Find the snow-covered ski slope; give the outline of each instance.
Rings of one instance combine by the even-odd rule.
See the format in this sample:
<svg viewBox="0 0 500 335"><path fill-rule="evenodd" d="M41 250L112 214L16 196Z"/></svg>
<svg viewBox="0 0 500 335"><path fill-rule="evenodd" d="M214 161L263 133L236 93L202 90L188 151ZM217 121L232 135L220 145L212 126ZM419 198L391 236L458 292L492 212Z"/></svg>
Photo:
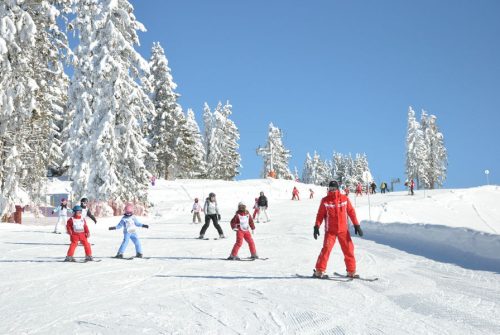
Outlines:
<svg viewBox="0 0 500 335"><path fill-rule="evenodd" d="M296 274L310 275L321 247L323 234L315 241L312 236L315 213L325 188L315 187L315 200L308 199L310 186L287 181L253 180L233 182L194 180L158 181L149 194L154 204L149 216L139 218L151 228L139 231L146 259L120 260L112 259L121 243L122 231L108 231L107 227L118 223L119 217L98 219L98 225L90 224L93 253L100 263L61 263L68 248L68 235L52 235L53 226L0 224L0 334L500 334L500 188L495 186L453 190L419 191L412 197L402 192L350 198L357 209L365 234L364 238L354 237L359 273L366 277L380 277L376 282L340 282L297 277ZM254 238L259 255L270 259L242 262L221 260L229 255L235 239L228 222L240 200L250 206L260 190L269 197L271 222L258 223ZM201 225L191 223L190 210L194 196L202 199L211 191L216 193L222 212L222 226L228 238L221 240L196 240ZM330 259L328 273L346 273L340 250L337 244ZM301 201L290 201L293 185L300 189ZM240 257L250 256L245 243L240 250ZM218 237L212 225L205 236L212 238ZM129 243L126 256L134 255L133 243ZM83 247L79 246L75 256L83 258Z"/></svg>

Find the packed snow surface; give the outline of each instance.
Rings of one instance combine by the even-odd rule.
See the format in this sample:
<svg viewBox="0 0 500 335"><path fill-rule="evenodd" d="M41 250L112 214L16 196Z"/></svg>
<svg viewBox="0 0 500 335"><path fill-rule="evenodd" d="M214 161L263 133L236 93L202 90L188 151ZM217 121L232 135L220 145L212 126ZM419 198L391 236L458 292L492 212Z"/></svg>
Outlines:
<svg viewBox="0 0 500 335"><path fill-rule="evenodd" d="M326 192L324 188L277 180L250 180L234 182L202 180L158 181L149 191L153 204L148 217L138 217L151 228L138 231L147 259L119 260L113 258L121 242L122 231L108 231L108 227L118 223L120 217L98 218L98 224L89 223L93 255L102 262L86 263L62 263L70 241L67 234L52 234L56 218L42 219L37 223L0 225L0 334L500 334L500 188L495 186L450 190L418 191L413 197L401 192L358 197L350 195L365 233L364 238L354 237L358 273L366 278L379 277L375 282L354 281L346 282L300 278L296 274L310 276L322 245L323 232L318 240L313 239L313 224L320 199ZM271 221L257 223L254 238L259 255L270 259L251 261L226 261L236 238L228 223L239 202L244 201L250 209L261 190L268 196ZM223 229L227 239L213 240L218 235L212 225L206 235L210 240L196 240L202 225L191 223L191 205L196 196L202 201L209 192L215 192L221 209ZM330 258L328 273L346 273L340 248L336 244ZM291 190L296 184L300 191L300 201L291 201ZM241 257L249 257L248 245L244 244L239 253ZM75 256L81 260L84 256L83 247L78 246ZM134 245L130 243L125 256L134 255ZM309 199L309 188L315 189L315 199ZM50 185L61 189L61 182Z"/></svg>

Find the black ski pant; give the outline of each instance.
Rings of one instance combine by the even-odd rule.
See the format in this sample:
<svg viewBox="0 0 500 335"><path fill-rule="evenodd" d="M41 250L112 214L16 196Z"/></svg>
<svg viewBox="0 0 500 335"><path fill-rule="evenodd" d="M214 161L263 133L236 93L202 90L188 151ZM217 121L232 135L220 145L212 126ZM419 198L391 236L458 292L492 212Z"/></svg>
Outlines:
<svg viewBox="0 0 500 335"><path fill-rule="evenodd" d="M219 234L219 235L223 235L223 233L222 229L218 223L218 215L216 214L211 214L209 215L205 215L205 223L201 229L200 234L200 235L204 235L209 226L210 222L210 220L212 220L215 228L216 228Z"/></svg>

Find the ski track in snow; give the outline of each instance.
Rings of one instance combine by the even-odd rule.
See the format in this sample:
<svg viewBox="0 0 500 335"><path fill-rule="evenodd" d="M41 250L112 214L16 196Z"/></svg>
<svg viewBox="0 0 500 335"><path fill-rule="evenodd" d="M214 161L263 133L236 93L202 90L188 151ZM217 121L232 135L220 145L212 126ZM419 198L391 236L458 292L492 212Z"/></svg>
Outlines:
<svg viewBox="0 0 500 335"><path fill-rule="evenodd" d="M500 334L500 271L483 271L463 261L463 266L435 260L432 254L403 247L412 240L424 243L426 234L443 234L441 250L446 251L446 240L459 236L461 243L476 244L486 239L495 248L495 236L456 228L471 225L470 217L478 217L475 229L492 225L493 231L498 231L499 213L476 205L480 195L475 193L470 196L454 191L427 192L426 197L410 197L403 193L370 196L374 222L366 222L368 213L366 197L356 199L358 217L365 227L365 238L353 237L359 273L366 277L380 277L376 282L351 281L341 282L294 277L295 272L310 276L322 244L323 232L316 242L312 237L312 227L323 188L298 184L302 195L314 187L317 199L289 200L293 182L262 180L234 182L211 181L158 181L150 193L153 202L152 217L139 218L151 228L138 231L147 259L119 260L111 259L121 242L122 233L108 231L107 227L120 218L101 218L98 225L89 225L93 252L99 263L62 263L70 241L66 234L49 234L54 225L23 226L8 224L0 224L0 334L249 334ZM219 259L228 255L236 239L227 224L238 202L244 200L251 207L254 197L262 190L269 196L271 222L256 224L255 242L259 255L270 259L262 262L228 262ZM190 225L192 197L201 198L211 191L216 192L223 219L222 226L228 239L202 241L194 239L202 225ZM344 272L343 257L337 244L330 258L328 273ZM448 224L447 212L458 226L434 228L428 224ZM383 234L401 238L400 244L379 239ZM500 199L499 189L487 189L489 197ZM250 255L245 242L238 253L242 258ZM207 238L218 236L212 224L207 231ZM134 254L134 245L130 242L125 256ZM83 258L83 247L78 246L75 257ZM498 263L486 263L486 269ZM405 231L403 222L410 224Z"/></svg>

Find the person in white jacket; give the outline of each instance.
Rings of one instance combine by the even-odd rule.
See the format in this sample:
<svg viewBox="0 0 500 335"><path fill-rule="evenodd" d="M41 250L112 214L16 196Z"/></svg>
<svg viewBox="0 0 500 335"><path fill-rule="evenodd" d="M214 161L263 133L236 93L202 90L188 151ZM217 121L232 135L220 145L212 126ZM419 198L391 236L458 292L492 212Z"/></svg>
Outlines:
<svg viewBox="0 0 500 335"><path fill-rule="evenodd" d="M195 197L193 206L191 212L192 214L193 212L192 222L193 224L196 223L196 218L198 221L198 223L201 223L201 218L200 213L202 210L202 208L200 204L199 203L199 199Z"/></svg>
<svg viewBox="0 0 500 335"><path fill-rule="evenodd" d="M52 212L52 214L57 213L58 213L58 219L54 228L54 229L53 233L60 234L61 234L61 230L60 232L59 227L60 223L64 228L68 219L68 212L71 213L72 211L67 206L67 199L63 198L62 200L61 198L61 204L55 208Z"/></svg>

